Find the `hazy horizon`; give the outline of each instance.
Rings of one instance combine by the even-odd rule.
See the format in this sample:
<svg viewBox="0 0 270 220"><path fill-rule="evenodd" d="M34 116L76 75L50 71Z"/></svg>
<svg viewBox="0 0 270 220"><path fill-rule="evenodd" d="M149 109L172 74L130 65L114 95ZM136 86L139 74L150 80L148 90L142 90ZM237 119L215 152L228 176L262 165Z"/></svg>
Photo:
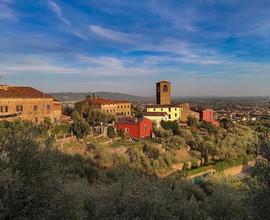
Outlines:
<svg viewBox="0 0 270 220"><path fill-rule="evenodd" d="M172 81L174 97L266 97L270 95L270 39L270 2L265 0L255 1L214 1L210 0L198 1L157 0L141 1L109 0L80 0L76 1L68 0L46 0L28 1L0 0L0 26L1 30L0 41L0 73L2 77L0 83L31 86L47 92L67 92L108 91L150 97L155 95L155 82L162 80Z"/></svg>

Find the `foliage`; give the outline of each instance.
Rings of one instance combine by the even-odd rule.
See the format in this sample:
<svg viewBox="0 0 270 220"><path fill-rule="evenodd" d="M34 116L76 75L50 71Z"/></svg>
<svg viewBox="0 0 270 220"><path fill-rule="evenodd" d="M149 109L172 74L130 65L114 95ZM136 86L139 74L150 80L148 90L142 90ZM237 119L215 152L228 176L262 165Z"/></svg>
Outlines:
<svg viewBox="0 0 270 220"><path fill-rule="evenodd" d="M160 155L159 149L149 144L144 144L143 148L143 152L150 158L153 159L157 159Z"/></svg>
<svg viewBox="0 0 270 220"><path fill-rule="evenodd" d="M177 121L163 121L162 119L161 124L162 128L164 128L166 130L170 130L174 133L172 134L178 134L179 125Z"/></svg>
<svg viewBox="0 0 270 220"><path fill-rule="evenodd" d="M233 121L232 120L227 118L222 118L224 119L220 120L220 126L224 128L224 129L228 129L232 127L233 127Z"/></svg>
<svg viewBox="0 0 270 220"><path fill-rule="evenodd" d="M257 164L255 176L245 185L234 185L230 182L207 180L198 185L183 180L168 178L158 178L153 175L161 168L170 167L176 159L172 151L160 152L157 147L149 142L137 142L129 147L123 154L111 153L106 146L92 140L88 143L85 155L70 156L58 151L49 139L45 142L40 140L40 129L29 122L17 121L13 123L0 121L0 219L181 219L185 220L200 219L226 220L235 219L269 219L269 210L270 194L269 190L270 176L270 146L268 136L264 135L259 139L255 131L245 126L236 125L225 130L221 128L218 133L204 135L198 131L185 130L179 129L183 143L193 143L192 147L195 147L206 154L214 154L226 159L221 165L221 169L236 164L236 158L241 158L241 163L247 160L250 155L254 155L256 144L259 144L262 157ZM73 118L77 121L83 121L80 116L75 114ZM190 171L203 170L204 166ZM188 169L188 164L184 163L184 170ZM102 166L111 163L110 167L106 166ZM173 137L169 135L168 140Z"/></svg>
<svg viewBox="0 0 270 220"><path fill-rule="evenodd" d="M117 134L120 138L121 136L121 139L125 139L125 131L123 129L119 129L117 132Z"/></svg>
<svg viewBox="0 0 270 220"><path fill-rule="evenodd" d="M195 128L197 128L199 126L199 122L195 117L189 116L188 115L187 122L188 126Z"/></svg>
<svg viewBox="0 0 270 220"><path fill-rule="evenodd" d="M84 116L84 117L89 124L89 125L94 126L100 125L102 122L103 124L112 123L114 120L115 122L115 117L113 115L105 113L98 109L94 108L89 108L89 109L85 115Z"/></svg>
<svg viewBox="0 0 270 220"><path fill-rule="evenodd" d="M107 132L107 134L109 138L113 138L117 135L116 134L114 127L110 126L109 125Z"/></svg>
<svg viewBox="0 0 270 220"><path fill-rule="evenodd" d="M85 121L80 115L77 111L76 111L72 113L72 116L73 122L71 126L71 129L74 133L78 139L82 139L84 137L89 134L90 130L89 124L85 122Z"/></svg>
<svg viewBox="0 0 270 220"><path fill-rule="evenodd" d="M200 127L201 129L205 129L208 133L216 133L214 134L218 133L218 127L214 125L211 123L203 121L203 122L200 123Z"/></svg>

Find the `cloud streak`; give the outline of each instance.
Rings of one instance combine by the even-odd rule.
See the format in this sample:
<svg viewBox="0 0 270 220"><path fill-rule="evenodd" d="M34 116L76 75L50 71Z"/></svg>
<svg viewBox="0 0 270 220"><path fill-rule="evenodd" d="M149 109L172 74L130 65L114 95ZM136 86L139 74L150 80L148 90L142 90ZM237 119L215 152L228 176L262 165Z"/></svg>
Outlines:
<svg viewBox="0 0 270 220"><path fill-rule="evenodd" d="M61 7L53 1L49 0L48 3L48 5L52 12L56 15L59 20L68 25L70 25L71 24L69 20L66 19L63 15Z"/></svg>

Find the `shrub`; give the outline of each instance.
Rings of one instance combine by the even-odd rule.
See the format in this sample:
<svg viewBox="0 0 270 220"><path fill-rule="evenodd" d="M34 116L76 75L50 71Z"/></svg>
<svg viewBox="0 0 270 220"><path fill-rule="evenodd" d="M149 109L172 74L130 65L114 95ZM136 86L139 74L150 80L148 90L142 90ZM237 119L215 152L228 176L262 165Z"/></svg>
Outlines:
<svg viewBox="0 0 270 220"><path fill-rule="evenodd" d="M178 134L179 126L178 122L176 121L163 121L162 119L161 124L161 126L166 130L170 130L174 133L172 134Z"/></svg>
<svg viewBox="0 0 270 220"><path fill-rule="evenodd" d="M125 131L123 129L119 129L117 132L118 136L122 138L123 139L125 139Z"/></svg>
<svg viewBox="0 0 270 220"><path fill-rule="evenodd" d="M110 138L114 138L116 134L114 127L110 126L109 125L107 132L108 137Z"/></svg>
<svg viewBox="0 0 270 220"><path fill-rule="evenodd" d="M187 163L189 162L184 162L183 169L184 170L189 170L190 168L189 164Z"/></svg>
<svg viewBox="0 0 270 220"><path fill-rule="evenodd" d="M150 158L152 159L156 159L158 158L160 154L159 149L153 146L148 144L144 144L143 148L143 152Z"/></svg>
<svg viewBox="0 0 270 220"><path fill-rule="evenodd" d="M197 128L199 125L199 121L195 118L191 116L188 116L187 123L190 127L192 127Z"/></svg>

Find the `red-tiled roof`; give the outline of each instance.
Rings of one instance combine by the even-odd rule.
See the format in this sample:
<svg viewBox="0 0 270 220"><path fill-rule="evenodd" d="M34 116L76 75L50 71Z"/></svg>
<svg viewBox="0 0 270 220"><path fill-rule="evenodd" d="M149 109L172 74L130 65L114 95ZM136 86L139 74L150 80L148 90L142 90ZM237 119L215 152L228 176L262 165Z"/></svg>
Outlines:
<svg viewBox="0 0 270 220"><path fill-rule="evenodd" d="M164 116L167 114L164 112L143 112L143 116Z"/></svg>
<svg viewBox="0 0 270 220"><path fill-rule="evenodd" d="M139 123L145 119L146 118L140 117L135 118L131 117L119 117L117 123L122 124L134 124Z"/></svg>
<svg viewBox="0 0 270 220"><path fill-rule="evenodd" d="M127 103L125 104L131 103L125 100L117 100L105 99L101 98L97 98L95 99L87 99L83 101L98 105L114 104Z"/></svg>
<svg viewBox="0 0 270 220"><path fill-rule="evenodd" d="M0 98L53 98L53 97L47 94L35 89L31 87L24 87L6 86L1 86L0 89Z"/></svg>
<svg viewBox="0 0 270 220"><path fill-rule="evenodd" d="M171 104L162 104L164 105L158 104L153 104L151 105L146 105L146 108L169 108L167 107L175 108L179 108L180 106L179 105Z"/></svg>

